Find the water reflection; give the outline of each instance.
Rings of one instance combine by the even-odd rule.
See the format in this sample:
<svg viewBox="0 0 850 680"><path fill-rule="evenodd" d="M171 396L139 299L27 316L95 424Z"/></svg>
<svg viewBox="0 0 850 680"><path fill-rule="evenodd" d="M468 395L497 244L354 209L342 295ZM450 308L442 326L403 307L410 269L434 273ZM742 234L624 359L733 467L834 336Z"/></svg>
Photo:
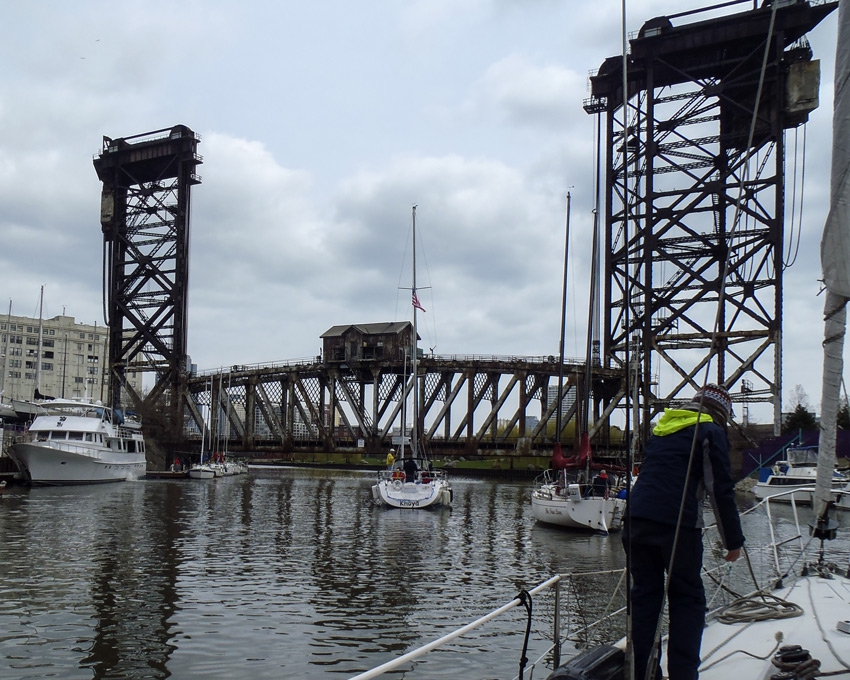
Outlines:
<svg viewBox="0 0 850 680"><path fill-rule="evenodd" d="M347 677L381 663L483 615L556 572L620 567L623 559L618 538L569 533L537 525L530 514L528 485L455 479L453 509L400 511L371 504L371 475L291 469L253 469L249 475L213 481L153 481L92 487L8 490L0 503L0 561L6 573L0 589L0 677L77 679L222 678ZM525 624L523 611L518 610L415 664L419 677L508 677L516 672ZM550 605L543 599L534 606L546 615Z"/></svg>

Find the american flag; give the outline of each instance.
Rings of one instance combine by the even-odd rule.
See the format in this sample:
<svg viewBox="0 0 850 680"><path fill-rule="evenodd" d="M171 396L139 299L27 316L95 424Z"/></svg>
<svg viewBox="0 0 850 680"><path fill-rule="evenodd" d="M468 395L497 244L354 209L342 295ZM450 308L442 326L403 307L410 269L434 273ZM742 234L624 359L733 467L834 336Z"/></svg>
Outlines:
<svg viewBox="0 0 850 680"><path fill-rule="evenodd" d="M426 311L421 305L415 290L412 293L412 303L413 307L418 309L424 312Z"/></svg>

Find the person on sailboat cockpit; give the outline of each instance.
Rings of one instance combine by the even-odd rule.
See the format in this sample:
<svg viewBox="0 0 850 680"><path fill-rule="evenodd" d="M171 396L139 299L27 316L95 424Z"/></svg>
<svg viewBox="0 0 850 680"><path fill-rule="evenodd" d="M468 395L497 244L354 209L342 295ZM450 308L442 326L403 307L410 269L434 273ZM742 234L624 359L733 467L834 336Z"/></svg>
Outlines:
<svg viewBox="0 0 850 680"><path fill-rule="evenodd" d="M730 562L738 559L744 540L735 500L726 427L732 412L732 401L727 389L708 383L695 394L691 402L678 409L666 409L647 444L639 475L630 494L622 540L631 562L632 631L635 677L661 680L660 657L660 636L656 631L666 596L669 601L669 630L667 654L668 677L678 680L697 680L700 660L700 649L705 619L706 598L701 575L703 552L702 529L702 505L706 495L710 497L721 538L728 553L723 558ZM653 656L659 661L652 674L645 674ZM655 644L659 647L657 655L652 654Z"/></svg>
<svg viewBox="0 0 850 680"><path fill-rule="evenodd" d="M403 467L406 477L406 482L415 482L415 480L417 469L417 465L411 454L404 460Z"/></svg>

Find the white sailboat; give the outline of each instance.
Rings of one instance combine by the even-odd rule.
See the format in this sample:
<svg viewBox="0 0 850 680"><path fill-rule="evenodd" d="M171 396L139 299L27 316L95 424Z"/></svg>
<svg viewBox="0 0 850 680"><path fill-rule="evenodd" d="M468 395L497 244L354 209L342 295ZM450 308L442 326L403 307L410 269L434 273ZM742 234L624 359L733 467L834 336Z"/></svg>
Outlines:
<svg viewBox="0 0 850 680"><path fill-rule="evenodd" d="M777 461L766 478L757 482L752 490L758 500L773 496L776 501L790 503L792 499L798 503L812 504L818 468L818 448L813 446L788 448L782 460ZM835 491L841 490L850 483L850 478L836 469L833 473L832 486Z"/></svg>
<svg viewBox="0 0 850 680"><path fill-rule="evenodd" d="M188 476L193 479L202 479L207 480L216 478L216 473L215 469L206 457L206 434L208 427L207 419L205 417L202 426L202 436L200 452L200 458L199 462L191 466L188 472ZM210 393L212 393L212 382L210 379Z"/></svg>
<svg viewBox="0 0 850 680"><path fill-rule="evenodd" d="M376 504L388 507L412 509L434 507L450 507L452 500L452 490L445 471L435 469L424 449L419 434L421 425L419 403L417 362L418 354L417 311L422 309L417 293L416 268L416 206L412 208L413 256L411 298L413 310L413 322L411 342L411 380L413 396L413 424L411 430L411 446L405 457L403 447L402 454L395 463L393 469L379 471L377 481L372 487L373 500Z"/></svg>
<svg viewBox="0 0 850 680"><path fill-rule="evenodd" d="M564 397L563 388L564 341L566 321L567 279L570 232L570 209L571 197L569 191L567 196L565 248L561 324L559 348L559 368L555 442L552 462L553 468L546 471L537 479L531 497L532 514L538 522L569 529L590 530L605 533L619 529L625 507L625 500L617 497L616 492L612 492L607 482L595 491L590 483L591 465L591 448L587 430L588 403L583 406L582 417L577 417L576 421L583 420L580 453L571 460L563 457L561 447L562 418ZM592 274L589 318L593 318L595 300L596 282ZM590 372L590 353L592 330L590 323L588 333L586 370ZM608 476L605 470L600 470L601 474ZM587 383L585 392L590 389Z"/></svg>

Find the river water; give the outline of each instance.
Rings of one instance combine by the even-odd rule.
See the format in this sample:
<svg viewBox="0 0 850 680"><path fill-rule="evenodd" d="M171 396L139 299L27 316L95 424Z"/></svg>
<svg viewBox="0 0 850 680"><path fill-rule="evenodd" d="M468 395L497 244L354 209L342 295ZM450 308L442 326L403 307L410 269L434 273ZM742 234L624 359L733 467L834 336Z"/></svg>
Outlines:
<svg viewBox="0 0 850 680"><path fill-rule="evenodd" d="M42 488L9 487L0 500L0 678L115 679L168 678L346 678L390 660L482 616L556 573L621 568L624 559L618 537L568 533L535 524L530 511L531 483L453 478L454 500L452 510L394 510L373 506L370 489L374 473L252 467L248 475L214 480L153 480L94 486ZM519 607L471 635L385 676L417 678L511 678L517 674L525 629L525 612ZM533 639L549 632L535 629ZM527 654L535 659L534 641Z"/></svg>

